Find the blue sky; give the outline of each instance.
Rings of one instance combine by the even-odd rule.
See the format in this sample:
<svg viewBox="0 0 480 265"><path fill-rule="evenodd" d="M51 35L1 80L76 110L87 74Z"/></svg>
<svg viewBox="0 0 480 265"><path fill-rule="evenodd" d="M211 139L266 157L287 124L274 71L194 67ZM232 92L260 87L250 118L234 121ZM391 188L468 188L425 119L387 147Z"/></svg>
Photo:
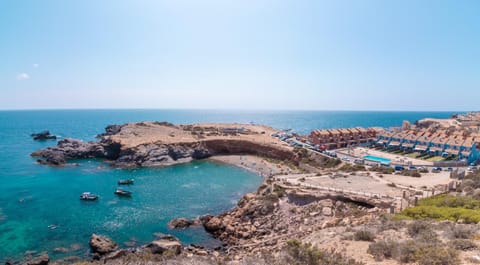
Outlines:
<svg viewBox="0 0 480 265"><path fill-rule="evenodd" d="M73 108L148 108L277 109L364 110L479 110L480 92L480 1L407 0L395 1L353 0L349 1L215 0L198 1L176 0L169 1L155 0L148 1L96 0L69 1L59 0L0 0L0 109Z"/></svg>

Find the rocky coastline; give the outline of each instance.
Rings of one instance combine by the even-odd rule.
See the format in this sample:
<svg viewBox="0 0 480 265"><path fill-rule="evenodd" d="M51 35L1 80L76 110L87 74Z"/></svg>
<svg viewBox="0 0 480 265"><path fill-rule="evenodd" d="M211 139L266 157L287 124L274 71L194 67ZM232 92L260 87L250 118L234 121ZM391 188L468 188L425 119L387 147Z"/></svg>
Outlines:
<svg viewBox="0 0 480 265"><path fill-rule="evenodd" d="M119 249L115 242L103 236L91 235L90 244L94 261L104 264L121 264L126 260L134 259L163 260L165 256L184 257L207 257L207 264L223 260L238 260L268 252L277 252L284 248L289 240L305 238L312 233L331 227L358 225L366 224L386 210L383 204L367 203L361 199L346 195L331 195L285 183L272 177L273 170L270 175L264 175L265 180L256 192L244 195L235 208L216 216L207 214L191 220L180 217L168 223L171 229L187 229L191 226L201 226L213 236L225 243L223 248L209 250L196 245L183 246L179 240L170 236L162 235L151 243L137 248ZM249 155L273 161L270 166L281 168L281 172L304 171L324 167L324 157L311 156L306 164L302 158L302 154L275 138L270 136L275 130L264 126L227 124L177 125L154 122L144 122L108 126L103 134L98 135L98 142L86 142L69 138L59 141L57 145L34 152L30 155L38 158L38 163L53 166L69 166L72 159L101 158L114 167L128 168L140 167L165 166L218 156Z"/></svg>

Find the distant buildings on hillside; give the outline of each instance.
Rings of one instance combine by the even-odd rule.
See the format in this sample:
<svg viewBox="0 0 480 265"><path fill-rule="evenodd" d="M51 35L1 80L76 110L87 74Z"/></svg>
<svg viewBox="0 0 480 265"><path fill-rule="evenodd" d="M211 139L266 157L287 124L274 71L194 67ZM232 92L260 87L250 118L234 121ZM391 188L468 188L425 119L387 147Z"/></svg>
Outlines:
<svg viewBox="0 0 480 265"><path fill-rule="evenodd" d="M455 130L442 128L438 129L434 128L412 128L414 129L399 131L401 132L390 131L379 134L376 144L377 146L392 150L398 149L407 152L415 152L437 156L448 157L452 156L457 160L466 160L470 163L477 161L480 157L480 133L473 133L466 130Z"/></svg>
<svg viewBox="0 0 480 265"><path fill-rule="evenodd" d="M359 128L345 128L337 129L315 130L310 133L308 139L311 143L315 145L321 150L328 150L342 148L349 146L356 145L366 144L374 142L377 138L380 133L384 132L384 129L380 128Z"/></svg>

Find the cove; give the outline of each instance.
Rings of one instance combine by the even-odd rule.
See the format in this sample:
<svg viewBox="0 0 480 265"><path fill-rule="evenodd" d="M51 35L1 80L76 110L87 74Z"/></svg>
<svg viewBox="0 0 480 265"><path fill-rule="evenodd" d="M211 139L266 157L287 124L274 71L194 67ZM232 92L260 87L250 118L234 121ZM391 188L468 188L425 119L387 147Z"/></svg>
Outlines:
<svg viewBox="0 0 480 265"><path fill-rule="evenodd" d="M92 160L77 161L79 166L54 168L37 165L35 171L21 173L3 186L0 201L0 257L19 259L28 251L47 251L54 260L68 256L86 257L89 253L88 240L92 233L108 235L123 247L139 246L154 240L154 233L166 233L175 235L185 244L192 243L213 246L220 244L200 227L195 227L183 230L171 230L166 227L169 220L180 217L193 218L205 214L217 214L234 207L239 199L246 193L256 190L262 180L259 176L239 168L206 160L160 168L115 169L100 161ZM118 179L135 178L135 184L124 188L133 192L132 198L123 198L113 195ZM79 201L79 195L85 191L89 191L100 196L98 201Z"/></svg>

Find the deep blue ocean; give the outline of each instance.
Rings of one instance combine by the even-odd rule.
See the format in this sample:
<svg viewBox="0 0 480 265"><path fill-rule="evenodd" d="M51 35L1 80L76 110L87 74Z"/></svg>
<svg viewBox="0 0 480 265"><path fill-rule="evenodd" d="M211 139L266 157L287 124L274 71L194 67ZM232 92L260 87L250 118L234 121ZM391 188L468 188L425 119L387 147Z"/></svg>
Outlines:
<svg viewBox="0 0 480 265"><path fill-rule="evenodd" d="M56 141L35 142L30 137L31 133L49 129L55 135L95 141L95 135L102 132L107 125L139 121L166 121L174 123L229 122L265 124L280 129L290 129L299 133L307 133L314 129L342 127L371 126L389 127L400 126L403 120L415 121L424 117L445 118L452 116L452 112L364 112L342 111L228 111L206 110L44 110L38 111L0 111L0 263L8 258L21 259L27 251L47 251L53 259L69 256L88 256L88 238L93 233L108 235L122 246L141 245L154 239L153 233L172 233L186 243L212 245L219 244L200 228L194 228L177 231L169 230L166 225L169 220L179 217L193 218L206 213L216 214L234 207L238 199L244 194L255 190L262 180L259 176L235 167L206 161L198 161L193 163L162 168L145 168L132 170L112 169L101 161L93 160L78 161L81 166L56 168L39 165L29 155L32 151L56 144ZM113 193L117 179L134 178L136 183L129 189L134 192L131 199L116 198ZM81 202L78 196L84 191L91 191L101 196L98 202Z"/></svg>

